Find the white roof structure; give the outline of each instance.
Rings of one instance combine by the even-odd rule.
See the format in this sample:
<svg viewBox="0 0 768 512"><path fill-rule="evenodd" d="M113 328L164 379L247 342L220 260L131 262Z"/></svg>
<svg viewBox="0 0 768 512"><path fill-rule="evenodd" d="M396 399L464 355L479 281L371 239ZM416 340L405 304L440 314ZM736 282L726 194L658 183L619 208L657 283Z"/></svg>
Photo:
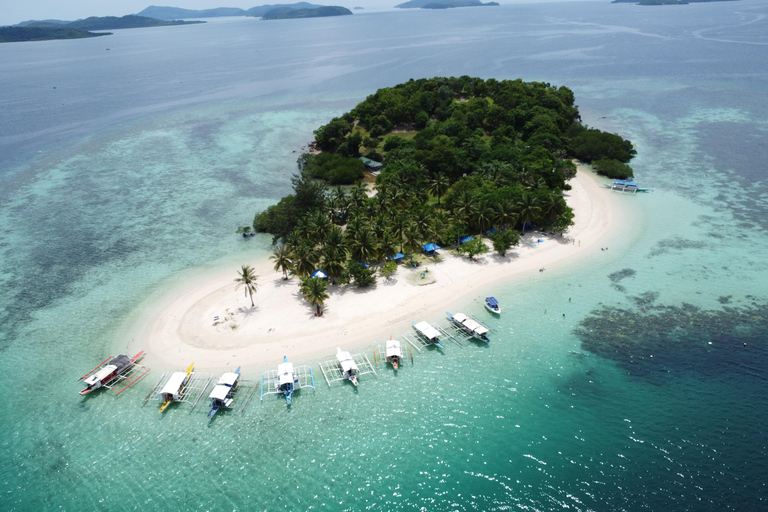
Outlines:
<svg viewBox="0 0 768 512"><path fill-rule="evenodd" d="M438 339L440 335L439 331L427 322L423 321L418 323L414 324L414 328L425 337L430 340L434 340Z"/></svg>
<svg viewBox="0 0 768 512"><path fill-rule="evenodd" d="M89 386L93 385L105 379L117 369L117 366L113 365L106 365L106 366L86 379L85 384Z"/></svg>
<svg viewBox="0 0 768 512"><path fill-rule="evenodd" d="M358 367L354 360L348 351L342 351L339 347L337 350L337 358L344 372L354 371L358 371Z"/></svg>
<svg viewBox="0 0 768 512"><path fill-rule="evenodd" d="M490 329L464 314L462 313L457 313L452 317L459 322L466 328L471 331L480 335L484 335L488 333Z"/></svg>
<svg viewBox="0 0 768 512"><path fill-rule="evenodd" d="M294 382L294 364L289 362L285 362L278 365L278 378L280 386L281 385Z"/></svg>
<svg viewBox="0 0 768 512"><path fill-rule="evenodd" d="M184 382L186 378L187 374L186 372L174 372L160 392L162 394L177 394Z"/></svg>
<svg viewBox="0 0 768 512"><path fill-rule="evenodd" d="M229 372L223 374L219 379L216 385L210 393L209 398L222 400L225 400L232 389L232 386L235 384L239 377L239 373Z"/></svg>
<svg viewBox="0 0 768 512"><path fill-rule="evenodd" d="M400 342L396 340L390 339L386 345L386 357L391 357L393 356L402 357Z"/></svg>

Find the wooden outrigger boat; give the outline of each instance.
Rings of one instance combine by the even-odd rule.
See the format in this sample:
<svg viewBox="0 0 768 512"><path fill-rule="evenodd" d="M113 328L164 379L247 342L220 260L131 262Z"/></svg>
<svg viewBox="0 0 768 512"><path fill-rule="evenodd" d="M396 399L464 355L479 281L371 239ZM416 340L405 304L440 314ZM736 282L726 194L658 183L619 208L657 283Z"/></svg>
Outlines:
<svg viewBox="0 0 768 512"><path fill-rule="evenodd" d="M352 355L346 351L342 351L339 346L335 360L320 362L320 367L329 386L331 382L339 380L348 380L357 387L358 384L358 377L363 374L372 373L376 374L376 372L367 356L363 354Z"/></svg>
<svg viewBox="0 0 768 512"><path fill-rule="evenodd" d="M423 321L418 323L414 322L412 323L413 327L424 341L428 344L444 349L444 345L440 343L441 332L426 321Z"/></svg>
<svg viewBox="0 0 768 512"><path fill-rule="evenodd" d="M159 393L157 397L162 403L159 412L163 412L172 402L182 401L185 395L186 390L185 386L190 381L194 366L194 362L183 372L176 372L172 374Z"/></svg>
<svg viewBox="0 0 768 512"><path fill-rule="evenodd" d="M279 364L277 370L272 370L262 375L261 394L261 400L265 394L284 394L288 406L292 403L292 394L303 387L310 387L315 389L314 379L311 367L305 365L297 366L287 360L287 356L284 356L283 362ZM267 388L265 392L265 381Z"/></svg>
<svg viewBox="0 0 768 512"><path fill-rule="evenodd" d="M238 367L235 372L228 372L223 374L219 379L216 385L209 395L211 402L211 409L208 415L209 419L213 417L220 408L229 408L232 404L234 400L233 396L237 389L238 381L240 374L240 367Z"/></svg>
<svg viewBox="0 0 768 512"><path fill-rule="evenodd" d="M386 345L386 360L392 365L395 370L398 370L403 356L402 354L400 342L391 338Z"/></svg>
<svg viewBox="0 0 768 512"><path fill-rule="evenodd" d="M98 389L103 388L112 389L118 395L132 385L142 378L149 372L148 368L137 364L140 359L144 357L144 350L131 358L126 355L110 356L93 369L78 380L84 380L86 387L80 391L80 395L86 395ZM128 382L118 390L116 387L126 382Z"/></svg>
<svg viewBox="0 0 768 512"><path fill-rule="evenodd" d="M340 347L337 347L337 351L336 358L342 370L342 377L350 381L353 385L358 386L357 376L360 374L359 368L349 352L347 351L342 351Z"/></svg>
<svg viewBox="0 0 768 512"><path fill-rule="evenodd" d="M485 306L487 310L496 315L500 315L501 311L501 308L496 298L492 297L486 297L485 302Z"/></svg>
<svg viewBox="0 0 768 512"><path fill-rule="evenodd" d="M647 188L641 188L638 183L621 180L613 180L613 183L611 184L602 183L601 185L614 191L628 192L632 193L641 192L647 192L651 189Z"/></svg>
<svg viewBox="0 0 768 512"><path fill-rule="evenodd" d="M472 337L487 343L490 341L487 336L490 329L489 327L463 313L452 314L447 312L448 317L454 325Z"/></svg>

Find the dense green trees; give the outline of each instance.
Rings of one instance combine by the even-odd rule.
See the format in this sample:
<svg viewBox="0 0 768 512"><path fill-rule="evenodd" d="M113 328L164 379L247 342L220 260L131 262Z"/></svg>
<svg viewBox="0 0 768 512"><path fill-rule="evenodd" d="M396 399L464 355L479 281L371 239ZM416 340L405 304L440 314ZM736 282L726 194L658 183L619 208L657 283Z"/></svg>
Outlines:
<svg viewBox="0 0 768 512"><path fill-rule="evenodd" d="M457 245L462 235L491 233L494 250L504 256L530 225L561 232L573 223L573 213L562 196L577 169L569 157L578 156L609 172L632 170L624 164L635 153L631 143L618 136L581 126L571 90L536 82L483 80L465 77L415 80L375 92L349 112L314 131L320 155L303 155L299 160L299 171L292 179L293 193L255 217L254 228L285 242L288 255L279 259L290 261L290 271L303 279L322 268L333 282L352 282L364 286L374 281L374 273L364 265L383 262L386 256L401 252L413 258L423 244L434 242L442 246ZM352 187L328 189L327 184L348 183L362 174L361 151L380 157L383 165L375 183L376 194L369 198L367 187L360 182ZM474 255L488 246L479 240L464 247Z"/></svg>

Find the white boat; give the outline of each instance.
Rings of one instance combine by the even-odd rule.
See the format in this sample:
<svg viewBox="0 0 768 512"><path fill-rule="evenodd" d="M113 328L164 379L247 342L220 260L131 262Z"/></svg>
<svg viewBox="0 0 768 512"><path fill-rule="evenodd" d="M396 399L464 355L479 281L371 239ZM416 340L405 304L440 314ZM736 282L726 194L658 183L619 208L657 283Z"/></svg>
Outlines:
<svg viewBox="0 0 768 512"><path fill-rule="evenodd" d="M236 390L238 381L240 374L240 366L236 371L224 373L219 379L216 385L211 392L209 396L211 400L211 409L207 418L212 418L221 407L229 408L235 399L232 396Z"/></svg>
<svg viewBox="0 0 768 512"><path fill-rule="evenodd" d="M647 188L640 188L638 183L621 180L614 180L612 184L601 183L601 185L612 190L617 191L634 193L639 192L647 192L651 189Z"/></svg>
<svg viewBox="0 0 768 512"><path fill-rule="evenodd" d="M315 389L314 379L311 367L305 365L297 366L287 360L287 356L284 356L283 362L278 365L277 370L271 370L267 372L262 376L261 392L261 400L267 394L284 394L287 404L291 405L293 393L303 387L310 387Z"/></svg>
<svg viewBox="0 0 768 512"><path fill-rule="evenodd" d="M495 314L500 315L501 311L501 308L496 298L492 297L486 297L485 302L485 306L491 313Z"/></svg>
<svg viewBox="0 0 768 512"><path fill-rule="evenodd" d="M143 351L132 357L125 355L111 356L105 360L92 370L78 380L84 380L85 388L79 392L82 395L86 395L98 389L103 388L112 389L118 395L147 374L149 369L136 363L143 357L144 353ZM123 386L120 390L116 389L118 385Z"/></svg>
<svg viewBox="0 0 768 512"><path fill-rule="evenodd" d="M402 359L402 354L400 342L398 340L390 339L386 345L386 360L391 363L394 369L397 370L399 366Z"/></svg>
<svg viewBox="0 0 768 512"><path fill-rule="evenodd" d="M440 339L441 333L434 327L426 321L424 321L417 323L413 322L413 327L428 344L431 344L443 349L446 347L440 343Z"/></svg>
<svg viewBox="0 0 768 512"><path fill-rule="evenodd" d="M490 328L484 325L463 313L458 313L454 314L448 313L447 314L452 323L468 334L477 339L487 343L490 341L487 336Z"/></svg>
<svg viewBox="0 0 768 512"><path fill-rule="evenodd" d="M167 381L157 396L157 399L162 402L159 412L163 412L171 403L181 401L185 396L185 386L190 380L194 366L193 362L184 372L174 372Z"/></svg>
<svg viewBox="0 0 768 512"><path fill-rule="evenodd" d="M356 387L358 384L357 377L360 373L357 365L349 352L345 351L342 351L340 347L337 347L337 353L336 357L342 369L342 377L351 381Z"/></svg>

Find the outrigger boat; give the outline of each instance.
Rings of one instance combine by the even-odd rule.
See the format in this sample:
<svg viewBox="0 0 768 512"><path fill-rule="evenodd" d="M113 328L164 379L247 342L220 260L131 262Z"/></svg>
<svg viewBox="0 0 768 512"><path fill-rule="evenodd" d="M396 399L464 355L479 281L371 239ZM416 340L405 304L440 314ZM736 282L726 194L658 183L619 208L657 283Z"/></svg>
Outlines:
<svg viewBox="0 0 768 512"><path fill-rule="evenodd" d="M440 348L444 349L446 347L440 343L440 339L441 333L434 327L426 321L424 321L417 323L413 322L413 327L425 341L428 344L434 345Z"/></svg>
<svg viewBox="0 0 768 512"><path fill-rule="evenodd" d="M612 190L616 191L636 193L637 192L647 192L651 189L647 188L640 188L638 183L621 180L614 180L612 184L601 183L601 185Z"/></svg>
<svg viewBox="0 0 768 512"><path fill-rule="evenodd" d="M394 369L398 370L400 364L402 359L402 354L400 342L391 338L386 345L386 360L391 363Z"/></svg>
<svg viewBox="0 0 768 512"><path fill-rule="evenodd" d="M287 356L284 356L283 362L279 364L277 370L271 370L262 375L261 394L261 400L265 394L284 394L288 406L292 403L292 394L303 387L310 387L315 389L314 377L311 367L306 365L296 366L287 360ZM267 388L265 392L265 381Z"/></svg>
<svg viewBox="0 0 768 512"><path fill-rule="evenodd" d="M452 323L471 336L486 343L490 341L487 336L487 334L491 329L463 313L457 313L453 315L447 311L447 314Z"/></svg>
<svg viewBox="0 0 768 512"><path fill-rule="evenodd" d="M189 381L193 371L194 363L193 363L183 372L177 372L173 373L159 393L157 397L162 403L159 412L163 412L172 402L181 401L184 397L186 391L185 386Z"/></svg>
<svg viewBox="0 0 768 512"><path fill-rule="evenodd" d="M357 376L358 376L360 372L358 367L351 355L348 351L342 351L340 347L337 347L337 352L336 357L342 369L342 377L350 381L353 385L358 386Z"/></svg>
<svg viewBox="0 0 768 512"><path fill-rule="evenodd" d="M500 315L501 309L499 304L496 298L492 297L486 297L485 302L485 306L487 310L494 314Z"/></svg>
<svg viewBox="0 0 768 512"><path fill-rule="evenodd" d="M137 354L132 358L126 355L111 356L106 359L96 367L78 380L84 380L86 387L80 391L80 395L86 395L98 389L103 388L112 389L118 395L147 374L150 370L143 366L136 364L144 355L143 351ZM119 390L114 389L117 384L121 384L125 381L129 382ZM138 372L138 375L131 375Z"/></svg>
<svg viewBox="0 0 768 512"><path fill-rule="evenodd" d="M228 372L223 374L219 379L216 385L209 395L211 401L211 409L208 415L208 419L212 418L221 407L229 408L232 404L234 400L233 395L237 389L238 380L240 376L240 367L238 367L235 372Z"/></svg>

